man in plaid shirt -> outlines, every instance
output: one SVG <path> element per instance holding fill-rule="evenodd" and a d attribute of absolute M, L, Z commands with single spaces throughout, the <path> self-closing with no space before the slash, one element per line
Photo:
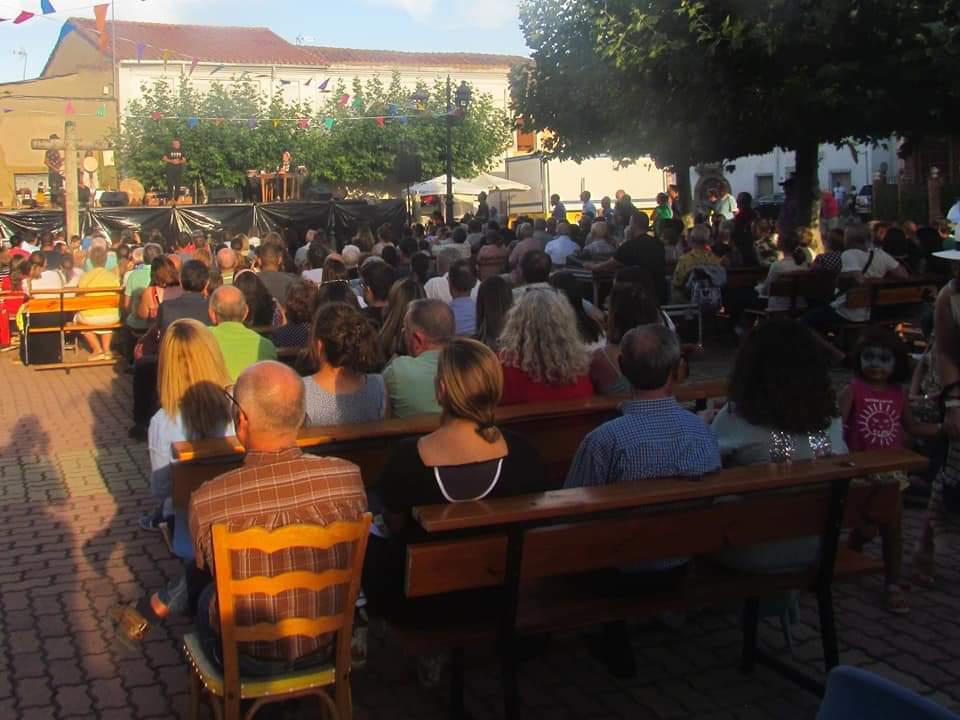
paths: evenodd
<path fill-rule="evenodd" d="M 234 531 L 257 527 L 273 530 L 291 524 L 326 525 L 337 521 L 358 519 L 366 510 L 366 495 L 358 466 L 341 459 L 304 455 L 295 443 L 305 415 L 305 395 L 302 380 L 288 367 L 274 361 L 256 363 L 239 376 L 235 389 L 233 413 L 237 436 L 247 451 L 243 465 L 204 484 L 191 497 L 189 518 L 197 565 L 212 570 L 213 555 L 211 527 L 221 522 Z M 275 596 L 257 595 L 237 599 L 235 620 L 239 626 L 278 621 L 288 617 L 318 617 L 338 613 L 344 599 L 342 589 L 318 593 L 298 588 Z M 270 555 L 254 551 L 234 553 L 234 577 L 272 576 L 297 569 L 316 571 L 349 565 L 349 547 L 341 545 L 325 550 L 295 548 Z M 267 674 L 324 661 L 330 657 L 333 637 L 329 635 L 318 637 L 293 636 L 277 643 L 251 642 L 241 647 L 241 668 L 248 673 L 253 665 Z M 208 646 L 220 660 L 218 606 L 212 584 L 201 597 L 197 619 L 198 631 L 209 640 Z"/>

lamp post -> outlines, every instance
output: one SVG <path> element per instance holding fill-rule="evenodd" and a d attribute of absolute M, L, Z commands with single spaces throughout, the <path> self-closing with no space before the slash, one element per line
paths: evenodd
<path fill-rule="evenodd" d="M 452 85 L 450 76 L 448 74 L 446 88 L 447 111 L 446 118 L 447 122 L 446 155 L 446 174 L 447 178 L 445 218 L 448 224 L 452 221 L 454 214 L 453 187 L 452 127 L 454 118 L 453 103 L 456 102 L 457 115 L 462 117 L 468 108 L 473 94 L 466 82 L 462 80 L 453 97 L 452 93 Z"/>

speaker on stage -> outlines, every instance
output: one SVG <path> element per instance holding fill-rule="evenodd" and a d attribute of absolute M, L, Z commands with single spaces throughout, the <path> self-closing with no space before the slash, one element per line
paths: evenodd
<path fill-rule="evenodd" d="M 331 190 L 325 186 L 321 185 L 308 187 L 304 194 L 304 200 L 319 202 L 330 201 L 333 197 Z"/>
<path fill-rule="evenodd" d="M 101 207 L 126 207 L 129 203 L 129 197 L 126 192 L 118 191 L 108 191 L 101 194 L 100 201 Z"/>
<path fill-rule="evenodd" d="M 422 163 L 421 158 L 417 155 L 405 152 L 401 152 L 396 155 L 394 166 L 394 173 L 398 181 L 405 184 L 416 183 L 422 179 Z"/>
<path fill-rule="evenodd" d="M 208 204 L 225 204 L 238 203 L 241 201 L 240 192 L 235 188 L 217 187 L 211 189 L 208 195 Z"/>

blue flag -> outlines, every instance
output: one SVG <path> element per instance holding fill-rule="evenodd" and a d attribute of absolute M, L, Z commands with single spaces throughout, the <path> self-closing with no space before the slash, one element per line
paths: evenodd
<path fill-rule="evenodd" d="M 55 13 L 56 11 L 49 0 L 41 0 L 40 4 L 43 15 Z"/>

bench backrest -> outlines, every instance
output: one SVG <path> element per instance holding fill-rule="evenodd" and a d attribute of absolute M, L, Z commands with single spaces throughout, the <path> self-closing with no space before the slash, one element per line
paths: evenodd
<path fill-rule="evenodd" d="M 900 305 L 917 304 L 934 301 L 939 291 L 938 279 L 928 276 L 918 276 L 905 279 L 892 279 L 870 280 L 863 284 L 850 289 L 846 295 L 846 306 L 851 309 Z"/>
<path fill-rule="evenodd" d="M 623 397 L 594 397 L 586 400 L 522 405 L 502 408 L 497 411 L 497 422 L 504 429 L 522 434 L 538 449 L 544 462 L 548 482 L 559 488 L 576 450 L 585 435 L 616 414 Z M 299 432 L 298 445 L 302 448 L 347 459 L 359 466 L 365 483 L 371 484 L 377 481 L 387 463 L 395 440 L 426 434 L 439 427 L 439 416 L 421 416 L 412 418 L 330 427 L 310 427 Z M 186 508 L 191 493 L 203 482 L 238 465 L 244 450 L 235 437 L 225 439 L 173 443 L 173 457 L 179 461 L 172 466 L 174 506 L 178 508 Z M 686 383 L 675 386 L 675 396 L 683 403 L 724 397 L 728 389 L 725 379 L 696 383 Z"/>
<path fill-rule="evenodd" d="M 120 308 L 123 290 L 119 288 L 91 288 L 87 289 L 69 288 L 62 290 L 37 290 L 37 297 L 30 298 L 25 305 L 25 312 L 32 314 L 38 314 L 60 312 L 76 312 L 99 309 L 116 309 Z"/>
<path fill-rule="evenodd" d="M 803 299 L 824 302 L 832 300 L 834 296 L 838 277 L 837 273 L 821 270 L 810 270 L 783 274 L 776 277 L 769 290 L 770 296 L 791 298 L 791 304 L 794 309 L 799 299 Z"/>
<path fill-rule="evenodd" d="M 727 281 L 725 287 L 729 289 L 748 288 L 752 288 L 765 279 L 769 271 L 767 267 L 761 266 L 752 266 L 748 267 L 735 267 L 727 269 Z"/>
<path fill-rule="evenodd" d="M 438 535 L 438 540 L 408 546 L 405 585 L 407 596 L 416 597 L 503 584 L 506 564 L 508 527 L 524 528 L 520 580 L 524 581 L 716 551 L 766 542 L 820 535 L 825 528 L 831 504 L 831 482 L 886 470 L 919 467 L 925 459 L 900 449 L 876 451 L 818 461 L 731 469 L 699 481 L 668 479 L 548 492 L 537 495 L 457 504 L 414 508 L 422 527 Z M 893 516 L 900 498 L 897 484 L 878 485 L 851 485 L 843 527 L 860 527 Z M 484 534 L 441 540 L 441 532 L 462 532 L 467 530 Z"/>

